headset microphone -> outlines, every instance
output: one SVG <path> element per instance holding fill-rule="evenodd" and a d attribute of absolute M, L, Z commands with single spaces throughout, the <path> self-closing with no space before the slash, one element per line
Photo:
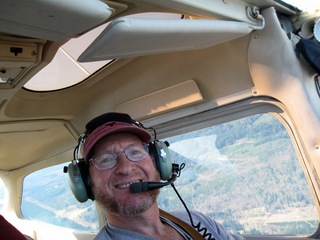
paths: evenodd
<path fill-rule="evenodd" d="M 140 182 L 132 183 L 129 188 L 131 193 L 136 193 L 148 191 L 158 189 L 168 185 L 172 183 L 176 180 L 177 176 L 177 174 L 175 173 L 173 173 L 171 178 L 166 182 L 162 183 L 163 182 Z"/>

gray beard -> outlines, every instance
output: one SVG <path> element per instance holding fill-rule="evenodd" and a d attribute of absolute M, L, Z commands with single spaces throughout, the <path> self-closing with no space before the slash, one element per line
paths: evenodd
<path fill-rule="evenodd" d="M 92 188 L 94 195 L 95 199 L 99 205 L 105 212 L 118 214 L 124 216 L 134 216 L 142 213 L 149 209 L 156 201 L 160 191 L 159 189 L 154 190 L 150 191 L 137 193 L 132 193 L 138 195 L 139 201 L 135 202 L 130 202 L 117 199 L 111 197 L 102 190 L 95 187 L 93 183 Z M 158 174 L 156 181 L 159 181 L 160 178 Z"/>

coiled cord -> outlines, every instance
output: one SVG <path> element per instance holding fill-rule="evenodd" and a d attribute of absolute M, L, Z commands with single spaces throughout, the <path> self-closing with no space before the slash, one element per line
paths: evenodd
<path fill-rule="evenodd" d="M 187 212 L 190 219 L 190 220 L 192 227 L 196 229 L 202 236 L 203 237 L 208 240 L 215 240 L 215 238 L 213 238 L 211 233 L 207 233 L 208 229 L 204 227 L 205 228 L 201 228 L 201 222 L 200 222 L 196 225 L 194 225 L 192 217 L 190 212 L 188 208 L 178 192 L 174 185 L 174 183 L 171 183 L 172 188 L 173 188 L 180 200 L 184 206 Z M 201 233 L 202 232 L 204 233 Z"/>

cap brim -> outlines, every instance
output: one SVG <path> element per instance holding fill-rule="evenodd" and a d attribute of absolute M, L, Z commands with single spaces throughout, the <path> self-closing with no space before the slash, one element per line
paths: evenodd
<path fill-rule="evenodd" d="M 85 161 L 88 161 L 88 157 L 94 145 L 102 138 L 106 136 L 111 134 L 123 132 L 127 132 L 132 133 L 138 136 L 144 143 L 148 143 L 150 142 L 152 137 L 150 133 L 147 131 L 141 128 L 136 127 L 132 125 L 124 126 L 119 126 L 118 124 L 118 126 L 114 128 L 110 127 L 111 128 L 106 128 L 100 131 L 97 131 L 94 135 L 90 134 L 86 140 L 84 146 L 84 157 Z"/>

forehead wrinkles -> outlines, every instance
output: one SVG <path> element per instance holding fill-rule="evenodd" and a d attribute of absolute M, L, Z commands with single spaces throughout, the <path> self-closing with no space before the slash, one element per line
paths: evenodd
<path fill-rule="evenodd" d="M 94 146 L 92 151 L 92 155 L 102 151 L 115 151 L 115 149 L 119 146 L 121 147 L 120 148 L 124 149 L 128 146 L 134 143 L 138 143 L 142 141 L 137 135 L 130 133 L 116 133 L 104 137 L 97 142 Z"/>

